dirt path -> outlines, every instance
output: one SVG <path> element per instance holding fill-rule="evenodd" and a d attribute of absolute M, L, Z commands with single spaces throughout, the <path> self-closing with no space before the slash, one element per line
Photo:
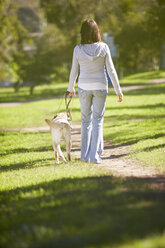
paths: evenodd
<path fill-rule="evenodd" d="M 114 176 L 129 177 L 138 177 L 144 178 L 149 177 L 154 179 L 163 178 L 165 181 L 165 176 L 161 175 L 158 175 L 158 174 L 153 168 L 140 166 L 138 162 L 133 161 L 132 159 L 128 158 L 128 156 L 131 152 L 130 147 L 129 145 L 114 145 L 106 141 L 105 140 L 104 147 L 104 151 L 102 157 L 102 159 L 103 163 L 97 165 L 98 167 L 103 168 L 110 170 Z M 72 131 L 72 153 L 78 160 L 80 157 L 80 147 L 81 133 L 81 129 L 80 125 L 75 125 L 74 123 Z M 28 131 L 34 132 L 38 131 L 42 132 L 43 131 L 48 131 L 49 133 L 49 127 L 45 126 L 46 127 L 38 127 L 7 129 L 3 130 L 8 132 L 21 131 Z"/>
<path fill-rule="evenodd" d="M 102 159 L 103 163 L 102 164 L 98 164 L 99 167 L 104 168 L 105 168 L 111 171 L 113 175 L 125 177 L 150 177 L 154 178 L 155 177 L 157 178 L 158 176 L 161 177 L 153 168 L 149 167 L 143 167 L 138 164 L 138 162 L 132 161 L 134 160 L 128 158 L 128 156 L 131 152 L 130 150 L 130 146 L 126 145 L 125 146 L 121 145 L 114 145 L 106 141 L 104 143 L 104 151 L 102 155 Z M 73 126 L 72 137 L 72 151 L 73 155 L 77 157 L 79 160 L 80 156 L 80 142 L 81 138 L 80 129 L 80 125 L 75 125 Z M 163 176 L 165 180 L 165 176 L 161 175 Z"/>

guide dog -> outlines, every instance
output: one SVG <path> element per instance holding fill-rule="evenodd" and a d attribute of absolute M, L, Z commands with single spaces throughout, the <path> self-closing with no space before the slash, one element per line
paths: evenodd
<path fill-rule="evenodd" d="M 66 144 L 66 148 L 67 156 L 66 156 L 68 161 L 71 161 L 71 156 L 70 151 L 71 153 L 71 127 L 70 123 L 71 119 L 71 115 L 68 113 L 59 113 L 55 116 L 54 116 L 52 120 L 45 119 L 46 122 L 49 126 L 51 131 L 53 147 L 55 155 L 55 164 L 59 164 L 59 155 L 62 160 L 62 161 L 66 161 L 64 156 L 61 150 L 60 145 L 61 139 L 64 139 Z"/>

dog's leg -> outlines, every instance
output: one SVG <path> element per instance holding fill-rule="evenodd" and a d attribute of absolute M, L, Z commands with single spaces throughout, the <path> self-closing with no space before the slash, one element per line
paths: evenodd
<path fill-rule="evenodd" d="M 62 161 L 66 162 L 66 161 L 60 147 L 60 143 L 57 147 L 58 152 L 60 157 L 62 160 Z"/>
<path fill-rule="evenodd" d="M 56 143 L 54 141 L 53 145 L 55 156 L 55 164 L 59 164 L 58 151 L 57 147 L 58 147 Z"/>
<path fill-rule="evenodd" d="M 66 145 L 67 159 L 69 161 L 71 161 L 71 153 L 70 155 L 71 147 L 71 140 L 67 138 L 66 141 Z"/>

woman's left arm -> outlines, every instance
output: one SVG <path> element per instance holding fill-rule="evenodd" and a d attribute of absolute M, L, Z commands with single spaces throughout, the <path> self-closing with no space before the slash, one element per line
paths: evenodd
<path fill-rule="evenodd" d="M 74 49 L 72 63 L 72 67 L 70 72 L 69 83 L 67 91 L 71 93 L 69 93 L 70 96 L 74 96 L 75 94 L 75 90 L 74 88 L 78 74 L 79 70 L 79 65 L 77 57 L 77 51 L 78 47 L 76 46 Z"/>
<path fill-rule="evenodd" d="M 118 101 L 121 102 L 123 98 L 123 94 L 121 90 L 117 74 L 112 60 L 109 47 L 106 44 L 106 51 L 107 49 L 106 53 L 107 51 L 105 62 L 106 68 L 110 77 L 114 88 L 117 95 L 118 95 L 119 99 Z"/>

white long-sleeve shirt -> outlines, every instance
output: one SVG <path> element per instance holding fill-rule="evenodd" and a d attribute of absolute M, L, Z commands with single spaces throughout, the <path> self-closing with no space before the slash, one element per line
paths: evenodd
<path fill-rule="evenodd" d="M 118 77 L 112 60 L 109 48 L 107 44 L 103 42 L 96 42 L 96 43 L 81 45 L 77 45 L 74 49 L 72 62 L 72 66 L 70 74 L 69 81 L 68 91 L 71 92 L 75 91 L 74 88 L 75 83 L 79 73 L 78 83 L 78 87 L 85 90 L 94 90 L 107 89 L 108 87 L 108 83 L 107 78 L 105 72 L 105 66 L 106 68 L 111 80 L 116 93 L 117 94 L 122 94 L 122 92 L 119 83 Z"/>

